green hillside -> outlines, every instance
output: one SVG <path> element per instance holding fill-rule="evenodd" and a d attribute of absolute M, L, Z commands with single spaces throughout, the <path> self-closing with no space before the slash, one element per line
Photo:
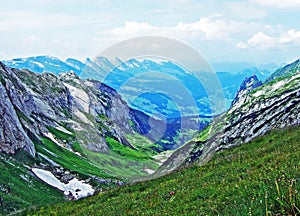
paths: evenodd
<path fill-rule="evenodd" d="M 5 154 L 0 153 L 0 166 L 1 170 L 0 179 L 0 215 L 6 215 L 12 212 L 32 206 L 37 205 L 45 205 L 65 201 L 67 200 L 62 193 L 55 189 L 47 185 L 36 178 L 32 173 L 28 171 L 27 167 L 24 163 L 32 165 L 38 162 L 38 160 L 31 157 L 29 154 L 22 150 L 13 156 L 9 156 Z"/>
<path fill-rule="evenodd" d="M 194 166 L 178 171 L 157 179 L 117 188 L 79 201 L 65 202 L 51 206 L 46 206 L 39 209 L 32 209 L 22 213 L 30 215 L 142 215 L 300 215 L 300 207 L 300 127 L 296 127 L 271 132 L 262 137 L 257 138 L 250 143 L 215 154 L 213 159 L 204 166 Z"/>

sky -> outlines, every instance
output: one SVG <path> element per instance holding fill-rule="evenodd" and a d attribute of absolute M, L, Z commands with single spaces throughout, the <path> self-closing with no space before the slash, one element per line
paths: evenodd
<path fill-rule="evenodd" d="M 187 44 L 201 54 L 209 62 L 253 62 L 258 64 L 290 62 L 300 58 L 300 0 L 292 0 L 208 0 L 103 0 L 12 0 L 2 3 L 0 9 L 0 40 L 1 44 L 0 59 L 8 59 L 41 55 L 51 55 L 64 59 L 71 57 L 82 60 L 95 57 L 105 49 L 123 40 L 141 36 L 159 36 L 172 38 Z"/>

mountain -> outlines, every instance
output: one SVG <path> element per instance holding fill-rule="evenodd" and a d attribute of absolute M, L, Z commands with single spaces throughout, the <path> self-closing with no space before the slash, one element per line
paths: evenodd
<path fill-rule="evenodd" d="M 86 69 L 81 75 L 82 79 L 91 78 L 99 80 L 117 90 L 130 105 L 132 107 L 142 111 L 150 115 L 161 116 L 166 119 L 199 115 L 199 113 L 205 115 L 211 115 L 212 109 L 205 99 L 207 95 L 204 88 L 204 84 L 200 82 L 196 76 L 170 61 L 156 61 L 148 59 L 137 60 L 133 59 L 123 62 L 119 59 L 115 59 L 117 63 L 113 63 L 103 57 L 98 57 L 93 62 L 89 62 Z"/>
<path fill-rule="evenodd" d="M 72 71 L 79 75 L 84 69 L 85 68 L 85 64 L 80 61 L 73 58 L 69 58 L 65 61 L 63 61 L 58 58 L 52 56 L 48 56 L 47 55 L 43 56 L 39 56 L 24 58 L 17 58 L 10 60 L 6 60 L 2 61 L 4 64 L 10 67 L 21 69 L 27 69 L 36 73 L 49 72 L 56 74 L 64 73 Z"/>
<path fill-rule="evenodd" d="M 81 79 L 96 79 L 117 90 L 124 100 L 128 103 L 130 107 L 141 112 L 166 122 L 166 133 L 162 135 L 160 143 L 164 149 L 172 149 L 183 144 L 188 140 L 192 138 L 193 134 L 208 124 L 212 117 L 211 110 L 208 99 L 202 85 L 193 75 L 188 73 L 172 62 L 155 62 L 147 59 L 140 61 L 134 59 L 124 62 L 116 58 L 116 62 L 120 65 L 116 68 L 115 63 L 110 62 L 107 58 L 99 57 L 92 61 L 88 58 L 84 66 L 76 61 L 71 65 L 69 58 L 65 63 L 54 57 L 46 56 L 39 56 L 20 60 L 17 59 L 6 61 L 10 65 L 15 67 L 31 69 L 36 72 L 52 70 L 57 74 L 62 71 L 72 71 L 79 75 Z M 28 67 L 31 65 L 36 65 L 37 61 L 41 67 Z M 49 65 L 56 65 L 57 67 L 48 68 Z M 75 65 L 79 65 L 75 70 Z M 162 132 L 165 129 L 160 128 Z M 202 114 L 200 118 L 199 113 Z"/>
<path fill-rule="evenodd" d="M 131 59 L 124 62 L 117 58 L 112 62 L 108 59 L 104 57 L 98 57 L 93 60 L 87 59 L 85 63 L 69 58 L 64 62 L 55 57 L 47 56 L 38 56 L 36 57 L 22 58 L 9 60 L 3 62 L 9 66 L 21 69 L 28 69 L 35 72 L 52 72 L 56 74 L 63 72 L 73 71 L 84 79 L 89 78 L 99 80 L 117 90 L 122 96 L 125 101 L 132 107 L 148 114 L 164 118 L 176 118 L 184 116 L 194 116 L 199 114 L 207 116 L 212 116 L 219 113 L 220 107 L 215 105 L 210 104 L 206 87 L 207 81 L 211 80 L 216 81 L 215 85 L 220 87 L 224 94 L 226 104 L 226 109 L 228 109 L 238 90 L 240 83 L 247 77 L 255 75 L 262 81 L 266 80 L 269 76 L 271 71 L 277 66 L 273 64 L 256 66 L 256 64 L 244 62 L 238 63 L 218 63 L 212 64 L 217 72 L 214 74 L 203 71 L 193 72 L 188 72 L 178 65 L 170 61 L 153 59 Z"/>
<path fill-rule="evenodd" d="M 160 142 L 161 138 L 169 137 L 176 132 L 178 123 L 174 120 L 171 128 L 166 122 L 155 119 L 137 110 L 130 108 L 118 93 L 110 87 L 98 81 L 92 80 L 82 80 L 73 72 L 61 74 L 60 77 L 50 73 L 37 74 L 26 70 L 19 70 L 10 68 L 1 63 L 1 93 L 3 97 L 1 98 L 2 120 L 1 118 L 2 131 L 0 151 L 13 154 L 20 149 L 24 149 L 34 157 L 36 153 L 35 143 L 42 143 L 41 137 L 46 138 L 63 147 L 74 152 L 74 145 L 78 145 L 82 147 L 81 151 L 86 149 L 93 152 L 106 153 L 110 151 L 112 147 L 109 139 L 133 150 L 139 149 L 132 142 L 134 138 L 147 139 L 154 144 L 148 151 L 162 151 L 164 142 Z M 69 134 L 72 138 L 65 139 Z"/>
<path fill-rule="evenodd" d="M 228 109 L 233 100 L 241 82 L 246 78 L 256 74 L 264 80 L 268 74 L 268 72 L 254 68 L 249 68 L 236 73 L 226 72 L 209 73 L 204 71 L 190 72 L 178 65 L 170 61 L 149 59 L 131 59 L 124 62 L 117 58 L 112 62 L 104 57 L 98 57 L 92 61 L 89 58 L 84 64 L 74 59 L 68 59 L 64 62 L 55 57 L 47 56 L 39 56 L 20 59 L 14 59 L 6 62 L 15 67 L 31 69 L 36 72 L 52 71 L 57 74 L 63 72 L 72 71 L 79 75 L 81 79 L 97 79 L 116 90 L 130 107 L 141 112 L 166 122 L 166 132 L 161 138 L 160 143 L 164 149 L 173 149 L 183 144 L 192 138 L 197 131 L 203 129 L 211 120 L 215 116 Z M 214 90 L 209 92 L 209 88 Z"/>
<path fill-rule="evenodd" d="M 46 199 L 52 199 L 51 203 L 67 199 L 76 199 L 90 195 L 105 188 L 114 187 L 128 181 L 132 181 L 155 171 L 162 162 L 159 156 L 167 140 L 159 141 L 163 138 L 169 137 L 174 133 L 173 128 L 161 121 L 129 107 L 119 94 L 113 89 L 98 81 L 92 80 L 81 80 L 74 72 L 64 73 L 58 76 L 51 73 L 36 73 L 25 70 L 12 69 L 0 62 L 0 150 L 1 166 L 0 187 L 1 214 L 27 207 L 39 203 L 47 203 Z M 64 193 L 58 193 L 55 188 Z M 48 183 L 41 185 L 41 181 Z"/>
<path fill-rule="evenodd" d="M 263 76 L 267 74 L 264 73 L 265 71 L 268 75 L 270 72 L 272 73 L 276 71 L 278 69 L 286 65 L 284 63 L 279 65 L 274 63 L 260 64 L 256 64 L 252 62 L 214 62 L 210 65 L 214 68 L 215 71 L 227 71 L 233 74 L 235 74 L 239 73 L 243 70 L 247 69 L 248 68 L 255 68 L 260 71 L 261 71 L 262 75 L 262 76 L 257 77 L 260 79 L 264 81 Z"/>
<path fill-rule="evenodd" d="M 222 90 L 224 99 L 227 104 L 225 109 L 229 108 L 232 101 L 233 100 L 241 82 L 247 77 L 255 75 L 262 81 L 266 80 L 269 76 L 271 72 L 264 68 L 259 69 L 250 64 L 248 68 L 231 71 L 227 71 L 228 67 L 225 67 L 223 71 L 218 67 L 219 70 L 215 73 L 203 71 L 197 71 L 189 72 L 173 62 L 164 60 L 159 61 L 150 59 L 133 59 L 123 62 L 119 59 L 116 59 L 114 64 L 104 57 L 97 57 L 94 61 L 90 61 L 85 71 L 81 76 L 83 78 L 95 78 L 118 90 L 118 91 L 130 105 L 151 115 L 159 113 L 167 118 L 172 118 L 180 115 L 183 116 L 195 115 L 196 112 L 202 115 L 211 116 L 220 113 L 221 107 L 215 105 L 210 102 L 211 93 L 207 92 L 210 85 L 214 85 L 216 91 Z M 189 95 L 190 101 L 179 100 L 178 98 L 187 98 Z M 187 104 L 191 101 L 196 104 Z"/>
<path fill-rule="evenodd" d="M 98 81 L 89 79 L 82 80 L 73 72 L 56 76 L 50 73 L 37 74 L 26 70 L 11 69 L 0 62 L 1 125 L 0 144 L 1 171 L 0 188 L 1 214 L 6 214 L 35 205 L 39 206 L 48 203 L 57 203 L 67 199 L 78 199 L 128 182 L 161 176 L 177 168 L 182 169 L 197 163 L 205 166 L 178 171 L 160 179 L 149 181 L 132 186 L 127 186 L 77 202 L 59 204 L 58 207 L 41 208 L 41 215 L 53 211 L 62 211 L 66 214 L 89 214 L 99 208 L 98 202 L 105 214 L 109 213 L 114 214 L 122 209 L 134 214 L 144 213 L 149 215 L 157 213 L 151 206 L 164 209 L 169 212 L 207 212 L 213 209 L 217 212 L 225 211 L 230 214 L 235 211 L 259 214 L 270 210 L 284 214 L 297 213 L 299 200 L 296 193 L 300 186 L 293 179 L 297 178 L 298 146 L 298 128 L 292 128 L 284 132 L 274 132 L 265 137 L 257 138 L 276 128 L 285 128 L 300 124 L 300 81 L 300 73 L 297 64 L 285 68 L 277 78 L 262 85 L 255 76 L 246 79 L 242 84 L 236 100 L 228 111 L 216 116 L 209 126 L 200 132 L 190 141 L 173 152 L 158 153 L 166 148 L 164 138 L 180 141 L 177 128 L 185 123 L 189 126 L 195 124 L 190 117 L 184 118 L 170 118 L 166 122 L 129 107 L 116 90 Z M 221 151 L 255 140 L 253 145 L 242 145 L 237 150 Z M 282 191 L 289 191 L 289 198 L 285 198 Z M 250 210 L 247 205 L 250 201 L 253 205 Z M 200 202 L 204 207 L 194 207 Z M 131 65 L 138 64 L 132 60 Z M 123 68 L 130 67 L 126 63 Z M 270 196 L 272 200 L 266 200 Z"/>
<path fill-rule="evenodd" d="M 300 116 L 299 112 L 300 106 L 300 74 L 297 64 L 293 63 L 288 66 L 283 68 L 287 70 L 281 70 L 283 76 L 276 79 L 271 82 L 267 82 L 251 91 L 246 94 L 241 95 L 238 100 L 234 102 L 231 108 L 226 112 L 214 119 L 212 123 L 204 130 L 199 133 L 195 138 L 175 151 L 170 157 L 159 169 L 154 176 L 174 170 L 177 167 L 193 163 L 203 164 L 210 160 L 214 153 L 226 149 L 248 142 L 255 138 L 264 134 L 274 128 L 284 128 L 300 124 Z M 243 82 L 241 89 L 246 85 Z M 290 66 L 294 65 L 293 70 Z M 285 75 L 288 72 L 290 76 Z M 292 73 L 289 72 L 292 69 Z M 249 80 L 255 80 L 253 78 Z"/>
<path fill-rule="evenodd" d="M 181 116 L 177 116 L 173 117 L 172 114 L 169 118 L 165 118 L 156 121 L 154 118 L 143 114 L 145 109 L 136 110 L 141 107 L 130 106 L 134 108 L 126 108 L 125 111 L 130 110 L 129 113 L 134 113 L 138 127 L 138 130 L 140 130 L 141 134 L 147 135 L 150 139 L 154 140 L 160 144 L 165 149 L 171 149 L 181 145 L 192 137 L 193 134 L 198 130 L 206 126 L 210 119 L 211 118 L 201 117 L 201 118 L 197 115 L 190 116 L 181 118 Z M 26 67 L 29 65 L 33 65 L 38 62 L 37 65 L 41 65 L 42 71 L 52 70 L 56 73 L 63 71 L 71 70 L 71 74 L 78 79 L 77 74 L 84 73 L 83 67 L 85 67 L 83 63 L 73 59 L 68 59 L 65 63 L 55 57 L 47 56 L 39 56 L 37 57 L 32 57 L 25 59 L 16 59 L 9 61 L 11 65 L 19 67 Z M 170 104 L 168 99 L 163 94 L 159 101 L 159 98 L 151 98 L 159 104 L 158 108 L 166 105 L 165 111 L 166 109 L 170 113 Z M 98 63 L 98 67 L 102 66 L 106 70 L 113 65 L 105 58 L 100 58 L 102 64 Z M 128 128 L 128 125 L 124 125 L 123 121 L 119 121 L 120 125 L 125 128 Z M 33 81 L 27 85 L 30 85 L 34 84 L 35 77 L 33 77 Z M 64 78 L 66 71 L 59 77 Z M 131 65 L 134 65 L 135 61 L 131 61 Z M 122 99 L 124 99 L 124 94 L 122 94 Z M 152 100 L 147 102 L 151 104 Z M 36 67 L 32 67 L 33 69 L 37 69 Z M 39 70 L 35 70 L 35 72 L 39 72 Z M 69 79 L 67 75 L 65 79 Z M 85 105 L 85 109 L 87 109 L 87 105 Z M 121 105 L 119 109 L 123 109 Z M 100 86 L 103 88 L 104 84 Z M 149 122 L 154 125 L 151 126 Z M 57 83 L 53 83 L 54 86 Z M 151 127 L 156 129 L 151 129 Z"/>

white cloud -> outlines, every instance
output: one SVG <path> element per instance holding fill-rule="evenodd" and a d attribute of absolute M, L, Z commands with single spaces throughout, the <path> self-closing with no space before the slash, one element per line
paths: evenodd
<path fill-rule="evenodd" d="M 0 27 L 2 50 L 0 54 L 0 58 L 6 59 L 14 57 L 44 54 L 49 54 L 65 58 L 71 56 L 78 58 L 92 57 L 97 55 L 102 50 L 122 40 L 140 36 L 163 36 L 173 38 L 185 42 L 197 50 L 203 52 L 206 57 L 214 59 L 233 58 L 241 58 L 248 59 L 249 55 L 257 50 L 247 48 L 261 48 L 268 52 L 268 48 L 279 46 L 289 48 L 285 51 L 281 50 L 280 56 L 289 56 L 294 45 L 299 45 L 299 33 L 297 27 L 297 23 L 300 0 L 295 1 L 283 0 L 248 0 L 244 1 L 238 0 L 234 1 L 200 0 L 170 0 L 162 1 L 154 0 L 150 2 L 130 1 L 121 5 L 119 1 L 105 0 L 67 0 L 63 1 L 53 0 L 30 0 L 26 1 L 16 0 L 7 2 L 4 7 L 0 8 Z M 289 8 L 289 10 L 280 10 L 283 8 Z M 288 17 L 281 19 L 287 13 Z M 252 58 L 258 58 L 254 53 Z M 273 52 L 269 54 L 273 58 Z"/>
<path fill-rule="evenodd" d="M 296 46 L 300 45 L 300 31 L 296 31 L 296 30 L 291 29 L 281 34 L 278 36 L 271 36 L 266 34 L 262 32 L 259 32 L 255 34 L 246 42 L 240 42 L 236 44 L 236 47 L 243 49 L 250 48 L 252 47 L 261 49 L 278 48 L 289 46 Z"/>
<path fill-rule="evenodd" d="M 264 33 L 260 32 L 259 32 L 256 34 L 251 38 L 247 41 L 248 46 L 253 47 L 268 48 L 274 46 L 276 44 L 276 40 L 273 38 L 269 36 Z"/>
<path fill-rule="evenodd" d="M 180 22 L 174 26 L 157 26 L 144 22 L 132 22 L 126 21 L 123 27 L 115 28 L 106 32 L 107 35 L 115 36 L 120 37 L 122 35 L 123 39 L 128 38 L 147 35 L 156 35 L 170 37 L 175 37 L 182 40 L 199 38 L 210 40 L 231 40 L 231 33 L 238 33 L 244 25 L 243 23 L 236 21 L 227 19 L 222 16 L 218 15 L 214 15 L 212 16 L 203 17 L 198 21 L 189 23 L 185 22 Z"/>
<path fill-rule="evenodd" d="M 297 30 L 290 29 L 287 33 L 283 34 L 280 38 L 280 43 L 285 44 L 293 44 L 300 45 L 300 31 L 295 31 Z"/>
<path fill-rule="evenodd" d="M 250 0 L 251 2 L 265 6 L 269 7 L 286 8 L 299 8 L 300 6 L 300 1 L 298 0 Z"/>

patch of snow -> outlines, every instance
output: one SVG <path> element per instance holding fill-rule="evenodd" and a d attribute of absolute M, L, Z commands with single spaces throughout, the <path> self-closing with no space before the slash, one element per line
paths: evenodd
<path fill-rule="evenodd" d="M 83 156 L 78 152 L 74 151 L 75 154 L 79 156 Z"/>
<path fill-rule="evenodd" d="M 41 68 L 43 68 L 44 70 L 45 67 L 42 63 L 38 62 L 32 62 Z"/>
<path fill-rule="evenodd" d="M 22 174 L 20 175 L 19 175 L 24 181 L 29 182 L 30 182 L 27 176 L 26 176 Z"/>
<path fill-rule="evenodd" d="M 94 190 L 91 185 L 87 184 L 83 181 L 77 180 L 79 179 L 74 178 L 67 184 L 66 185 L 66 189 L 64 193 L 66 194 L 67 193 L 65 192 L 70 193 L 74 196 L 75 199 L 79 199 L 90 195 L 93 195 L 94 191 Z"/>
<path fill-rule="evenodd" d="M 56 67 L 60 67 L 60 65 L 52 62 L 46 61 L 44 62 L 47 63 L 49 65 Z"/>
<path fill-rule="evenodd" d="M 166 59 L 160 58 L 153 56 L 143 56 L 145 57 L 141 56 L 143 57 L 139 57 L 134 60 L 138 61 L 140 63 L 144 63 L 145 60 L 148 60 L 153 62 L 154 63 L 163 65 L 161 64 L 165 63 L 170 62 L 170 61 Z"/>
<path fill-rule="evenodd" d="M 56 157 L 58 156 L 54 153 L 43 147 L 43 151 L 44 150 L 50 154 L 55 157 Z"/>
<path fill-rule="evenodd" d="M 58 142 L 54 137 L 52 133 L 48 132 L 49 133 L 43 133 L 44 136 L 48 138 L 52 141 L 58 145 L 62 147 L 64 147 L 64 145 Z"/>
<path fill-rule="evenodd" d="M 54 137 L 52 133 L 48 132 L 50 133 L 43 133 L 44 136 L 48 138 L 56 144 L 61 147 L 80 156 L 82 156 L 78 153 L 74 152 L 71 148 L 67 148 L 64 144 L 59 143 Z M 50 154 L 54 154 L 52 152 L 46 151 L 49 152 Z M 57 157 L 56 154 L 55 157 Z"/>
<path fill-rule="evenodd" d="M 31 168 L 32 172 L 40 179 L 49 185 L 58 189 L 64 192 L 65 195 L 70 195 L 70 194 L 75 198 L 73 199 L 78 199 L 91 195 L 95 192 L 91 185 L 88 184 L 75 178 L 70 181 L 69 183 L 65 184 L 58 179 L 49 171 L 44 170 L 36 168 Z"/>
<path fill-rule="evenodd" d="M 145 169 L 143 170 L 149 174 L 153 174 L 155 171 L 156 170 L 149 169 Z"/>
<path fill-rule="evenodd" d="M 65 184 L 61 182 L 49 171 L 44 170 L 36 168 L 31 168 L 32 172 L 40 179 L 51 186 L 56 188 L 62 191 L 65 191 Z"/>
<path fill-rule="evenodd" d="M 6 163 L 14 167 L 15 167 L 15 164 L 14 164 L 9 161 L 5 160 Z"/>

